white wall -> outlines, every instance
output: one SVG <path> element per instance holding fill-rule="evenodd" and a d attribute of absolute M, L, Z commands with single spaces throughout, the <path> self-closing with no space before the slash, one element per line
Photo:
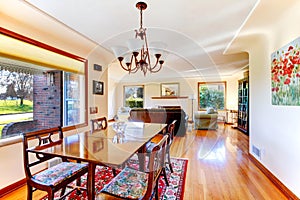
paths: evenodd
<path fill-rule="evenodd" d="M 99 46 L 96 50 L 95 48 L 94 51 L 90 53 L 88 57 L 87 57 L 89 65 L 88 72 L 88 86 L 89 84 L 87 95 L 88 93 L 88 110 L 87 112 L 89 113 L 89 108 L 92 107 L 97 107 L 98 109 L 98 113 L 94 114 L 89 114 L 89 120 L 93 118 L 101 117 L 103 116 L 107 117 L 108 115 L 108 90 L 108 72 L 107 68 L 108 64 L 105 60 L 105 58 L 97 53 L 97 51 L 103 51 Z M 104 93 L 103 95 L 99 95 L 93 94 L 93 80 L 98 81 L 100 81 L 104 83 Z M 97 71 L 93 69 L 94 64 L 97 64 L 102 66 L 102 71 Z"/>
<path fill-rule="evenodd" d="M 0 169 L 0 177 L 1 175 L 0 184 L 0 188 L 3 188 L 16 182 L 21 180 L 26 177 L 25 176 L 23 165 L 23 149 L 21 141 L 20 143 L 2 147 L 0 147 L 0 158 L 1 162 Z"/>
<path fill-rule="evenodd" d="M 300 36 L 300 27 L 296 25 L 300 18 L 300 2 L 293 0 L 289 1 L 288 5 L 283 1 L 272 1 L 262 0 L 250 18 L 241 31 L 239 36 L 233 42 L 230 52 L 247 51 L 249 54 L 249 64 L 250 80 L 249 84 L 250 100 L 249 130 L 250 138 L 250 152 L 254 157 L 252 144 L 261 149 L 261 158 L 256 157 L 262 164 L 288 188 L 296 195 L 300 198 L 300 172 L 299 168 L 300 164 L 300 127 L 298 124 L 300 119 L 299 114 L 300 110 L 300 106 L 284 106 L 272 105 L 271 100 L 271 55 L 272 53 Z M 260 16 L 262 12 L 266 15 L 264 17 Z M 263 11 L 268 8 L 268 13 Z"/>
<path fill-rule="evenodd" d="M 300 158 L 298 152 L 300 152 L 300 128 L 298 125 L 300 117 L 299 118 L 300 107 L 294 106 L 277 106 L 271 104 L 271 77 L 270 66 L 271 60 L 270 56 L 273 51 L 270 47 L 268 40 L 260 40 L 261 43 L 256 47 L 249 51 L 250 57 L 250 82 L 249 86 L 250 94 L 250 145 L 250 151 L 252 154 L 252 144 L 261 149 L 262 153 L 261 158 L 258 158 L 263 165 L 267 168 L 293 192 L 300 198 L 300 186 L 299 182 L 300 178 L 300 172 L 299 168 L 300 164 Z"/>

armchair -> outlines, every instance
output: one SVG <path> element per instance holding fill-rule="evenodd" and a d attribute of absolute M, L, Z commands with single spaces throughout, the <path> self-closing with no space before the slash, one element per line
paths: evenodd
<path fill-rule="evenodd" d="M 218 127 L 218 114 L 215 110 L 211 109 L 207 109 L 207 111 L 198 111 L 194 113 L 194 128 L 199 130 L 202 129 L 217 129 Z"/>

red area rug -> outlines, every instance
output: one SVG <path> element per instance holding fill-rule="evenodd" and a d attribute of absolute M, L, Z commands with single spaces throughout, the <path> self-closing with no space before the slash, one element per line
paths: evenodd
<path fill-rule="evenodd" d="M 167 188 L 163 177 L 160 178 L 159 185 L 159 195 L 160 199 L 183 200 L 185 182 L 188 160 L 176 158 L 171 158 L 174 173 L 170 173 L 167 167 L 167 174 L 169 182 L 169 186 Z M 112 169 L 108 167 L 98 166 L 96 168 L 95 189 L 96 193 L 100 193 L 101 190 L 105 184 L 109 183 L 113 176 Z M 84 190 L 81 195 L 77 195 L 76 192 L 71 193 L 65 200 L 87 200 L 86 192 Z M 82 185 L 85 186 L 87 179 L 86 175 L 82 177 Z M 48 200 L 47 195 L 40 200 Z M 56 192 L 57 196 L 59 197 L 60 192 Z"/>

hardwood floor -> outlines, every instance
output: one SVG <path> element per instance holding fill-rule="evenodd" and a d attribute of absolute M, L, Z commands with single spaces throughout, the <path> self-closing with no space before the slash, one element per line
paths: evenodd
<path fill-rule="evenodd" d="M 188 131 L 185 137 L 176 137 L 171 149 L 171 156 L 187 158 L 189 160 L 184 197 L 185 200 L 222 200 L 226 199 L 231 200 L 282 200 L 287 199 L 251 161 L 248 156 L 248 136 L 228 125 L 219 124 L 219 128 L 217 131 L 197 130 Z M 26 198 L 26 186 L 21 188 L 1 198 L 7 200 L 22 200 Z M 39 199 L 45 193 L 35 192 L 35 199 Z"/>
<path fill-rule="evenodd" d="M 219 124 L 218 131 L 210 130 L 189 131 L 185 138 L 176 138 L 171 149 L 171 155 L 174 157 L 181 157 L 189 159 L 188 169 L 184 197 L 185 200 L 207 200 L 218 199 L 222 200 L 226 199 L 231 200 L 282 200 L 287 199 L 272 183 L 250 160 L 248 156 L 248 136 L 228 125 Z"/>

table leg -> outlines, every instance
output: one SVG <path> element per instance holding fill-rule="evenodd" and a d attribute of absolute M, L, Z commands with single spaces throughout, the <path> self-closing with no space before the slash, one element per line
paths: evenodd
<path fill-rule="evenodd" d="M 87 183 L 87 187 L 88 199 L 90 200 L 94 200 L 95 198 L 95 172 L 96 164 L 94 163 L 89 163 L 88 166 L 88 172 Z"/>

